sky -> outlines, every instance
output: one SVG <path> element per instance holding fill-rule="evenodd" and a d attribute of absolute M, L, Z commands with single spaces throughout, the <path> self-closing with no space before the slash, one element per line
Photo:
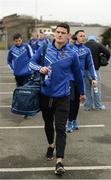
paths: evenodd
<path fill-rule="evenodd" d="M 41 16 L 43 20 L 51 20 L 70 21 L 79 23 L 92 24 L 98 23 L 98 24 L 111 26 L 111 0 L 0 0 L 0 19 L 1 19 L 5 16 L 7 16 L 16 13 L 19 15 L 29 15 L 40 19 Z"/>

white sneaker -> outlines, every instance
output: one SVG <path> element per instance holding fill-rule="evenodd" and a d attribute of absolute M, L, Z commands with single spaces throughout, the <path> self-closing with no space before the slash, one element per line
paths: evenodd
<path fill-rule="evenodd" d="M 105 104 L 104 106 L 103 104 L 100 109 L 103 110 L 107 109 L 106 108 Z"/>
<path fill-rule="evenodd" d="M 95 109 L 98 110 L 105 110 L 107 108 L 105 107 L 107 106 L 103 105 L 100 107 Z"/>

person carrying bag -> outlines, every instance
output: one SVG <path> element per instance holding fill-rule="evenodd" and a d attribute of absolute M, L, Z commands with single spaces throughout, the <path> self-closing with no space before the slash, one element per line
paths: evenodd
<path fill-rule="evenodd" d="M 22 86 L 16 87 L 13 93 L 12 99 L 11 112 L 17 114 L 26 116 L 24 118 L 29 116 L 33 116 L 37 114 L 40 110 L 40 92 L 41 86 L 43 83 L 44 79 L 44 75 L 42 74 L 38 71 L 37 71 L 33 73 L 29 79 L 28 83 L 27 83 Z M 43 47 L 43 55 L 41 60 L 40 60 L 42 64 L 46 53 L 47 48 L 47 44 L 46 43 Z"/>

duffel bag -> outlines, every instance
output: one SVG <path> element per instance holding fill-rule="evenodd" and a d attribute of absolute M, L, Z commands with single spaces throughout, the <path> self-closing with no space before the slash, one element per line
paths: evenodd
<path fill-rule="evenodd" d="M 12 102 L 11 111 L 14 113 L 22 115 L 33 116 L 40 111 L 40 87 L 36 85 L 37 86 L 32 85 L 28 86 L 30 85 L 26 85 L 19 87 L 15 88 L 14 92 L 13 93 Z"/>
<path fill-rule="evenodd" d="M 41 82 L 42 84 L 41 78 L 44 78 L 39 74 L 41 73 L 37 73 L 33 74 L 28 83 L 27 83 L 23 86 L 16 87 L 13 93 L 12 100 L 11 112 L 22 115 L 31 116 L 33 116 L 40 111 L 40 94 Z"/>

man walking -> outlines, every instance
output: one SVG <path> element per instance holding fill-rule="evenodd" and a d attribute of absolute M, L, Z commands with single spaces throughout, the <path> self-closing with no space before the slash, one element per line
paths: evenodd
<path fill-rule="evenodd" d="M 22 86 L 27 82 L 29 77 L 30 77 L 31 73 L 29 70 L 28 66 L 30 59 L 33 55 L 32 49 L 31 48 L 29 44 L 23 43 L 22 36 L 20 33 L 16 33 L 15 35 L 14 33 L 13 39 L 14 43 L 11 47 L 8 54 L 7 60 L 8 66 L 11 71 L 14 74 L 15 78 L 17 87 L 18 86 Z"/>
<path fill-rule="evenodd" d="M 88 37 L 88 41 L 85 43 L 85 47 L 86 45 L 91 51 L 93 59 L 94 65 L 96 71 L 97 77 L 97 82 L 96 89 L 94 88 L 92 88 L 91 81 L 91 76 L 87 66 L 86 65 L 85 78 L 86 94 L 86 98 L 85 105 L 84 105 L 86 110 L 90 111 L 91 110 L 94 108 L 97 110 L 104 110 L 106 108 L 104 104 L 102 103 L 101 88 L 101 84 L 100 67 L 101 69 L 100 60 L 100 55 L 103 54 L 107 60 L 108 61 L 110 57 L 110 53 L 108 49 L 103 45 L 100 43 L 98 43 L 96 37 L 93 35 Z"/>
<path fill-rule="evenodd" d="M 42 55 L 43 57 L 43 47 L 39 48 L 35 55 L 33 56 L 32 61 L 29 65 L 32 70 L 38 70 L 40 73 L 45 74 L 45 79 L 42 87 L 41 88 L 41 106 L 42 114 L 45 124 L 45 131 L 48 142 L 48 147 L 46 155 L 47 159 L 49 160 L 53 159 L 53 156 L 54 148 L 56 148 L 56 163 L 55 174 L 59 175 L 64 173 L 65 171 L 63 163 L 65 149 L 66 141 L 66 124 L 69 113 L 70 87 L 69 83 L 70 75 L 74 75 L 75 79 L 77 82 L 80 94 L 80 100 L 82 103 L 85 99 L 84 93 L 84 89 L 82 75 L 80 70 L 79 61 L 77 55 L 72 50 L 67 43 L 68 41 L 69 28 L 68 24 L 62 23 L 58 25 L 57 26 L 55 32 L 55 37 L 53 42 L 48 45 L 46 53 L 44 60 L 44 66 L 39 65 L 40 61 Z M 56 137 L 55 139 L 54 137 L 54 128 L 56 132 Z M 55 122 L 55 129 L 54 126 L 54 120 Z M 55 142 L 54 144 L 54 138 Z"/>
<path fill-rule="evenodd" d="M 72 47 L 71 47 L 75 53 L 76 52 L 79 58 L 81 72 L 84 80 L 85 72 L 85 65 L 86 65 L 91 75 L 92 80 L 91 81 L 92 86 L 95 86 L 97 82 L 96 81 L 96 74 L 93 62 L 91 53 L 89 48 L 88 48 L 84 45 L 85 41 L 85 34 L 84 30 L 79 30 L 75 32 L 75 33 L 72 37 L 74 41 L 74 43 Z M 73 130 L 75 130 L 79 129 L 78 123 L 77 122 L 77 118 L 79 110 L 80 102 L 80 96 L 79 92 L 78 85 L 74 78 L 71 78 L 70 84 L 71 88 L 70 108 L 70 111 L 68 120 L 66 128 L 67 133 L 68 132 L 73 132 Z"/>

